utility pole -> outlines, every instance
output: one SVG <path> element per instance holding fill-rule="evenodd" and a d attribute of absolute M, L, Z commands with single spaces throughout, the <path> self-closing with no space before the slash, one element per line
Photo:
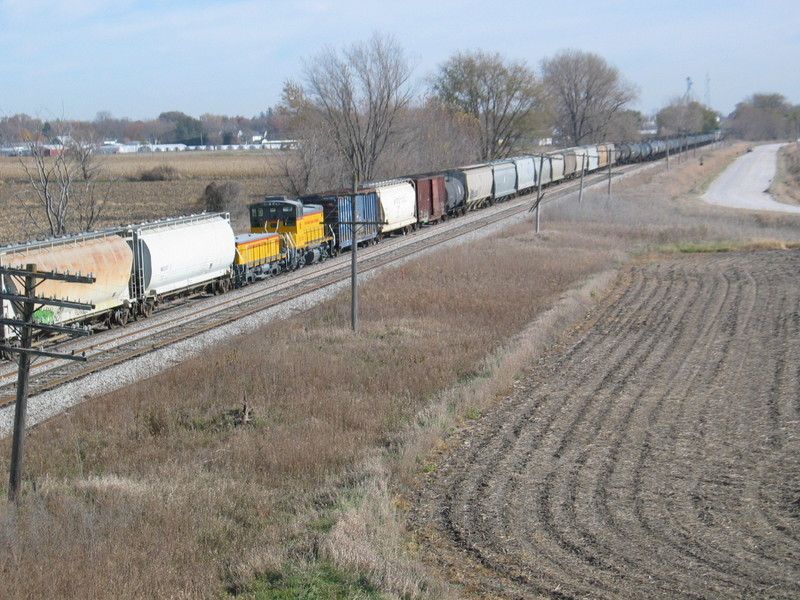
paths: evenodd
<path fill-rule="evenodd" d="M 584 178 L 586 167 L 586 153 L 584 152 L 581 156 L 581 162 L 582 166 L 581 168 L 580 185 L 579 190 L 578 203 L 581 204 L 582 202 L 582 197 L 584 186 Z"/>
<path fill-rule="evenodd" d="M 351 218 L 349 222 L 341 221 L 340 224 L 350 227 L 352 243 L 351 244 L 351 327 L 353 331 L 357 331 L 358 327 L 358 316 L 359 312 L 358 303 L 357 253 L 358 241 L 357 234 L 358 226 L 375 225 L 385 225 L 385 221 L 358 221 L 358 179 L 357 175 L 354 179 L 353 189 L 351 197 Z"/>
<path fill-rule="evenodd" d="M 686 76 L 686 81 L 687 87 L 683 99 L 680 128 L 681 141 L 679 147 L 678 162 L 680 163 L 689 159 L 686 155 L 686 150 L 688 150 L 687 127 L 686 119 L 688 118 L 688 111 L 691 98 L 691 90 L 693 83 L 691 77 Z"/>
<path fill-rule="evenodd" d="M 539 169 L 537 175 L 537 196 L 532 207 L 528 210 L 530 212 L 535 210 L 536 220 L 536 230 L 537 235 L 540 231 L 540 220 L 541 202 L 543 198 L 542 190 L 542 176 L 544 160 L 544 154 L 540 154 L 540 160 Z M 552 164 L 551 166 L 551 177 L 552 175 Z"/>
<path fill-rule="evenodd" d="M 351 327 L 354 332 L 358 330 L 358 300 L 357 277 L 357 248 L 358 244 L 357 237 L 357 229 L 356 225 L 357 219 L 357 196 L 359 179 L 357 175 L 354 178 L 352 199 L 351 202 L 351 221 L 350 225 L 352 242 L 351 247 Z"/>
<path fill-rule="evenodd" d="M 5 267 L 0 267 L 0 281 L 7 277 L 23 281 L 23 295 L 14 294 L 3 285 L 0 289 L 0 304 L 4 300 L 10 301 L 16 310 L 16 315 L 22 318 L 7 318 L 4 314 L 0 319 L 0 326 L 8 326 L 17 330 L 20 338 L 20 346 L 15 348 L 6 343 L 0 347 L 4 352 L 19 354 L 16 399 L 8 498 L 9 502 L 19 504 L 23 457 L 24 432 L 26 420 L 29 374 L 32 355 L 72 360 L 85 361 L 86 357 L 50 352 L 32 348 L 32 340 L 36 331 L 64 333 L 75 336 L 88 335 L 92 332 L 88 328 L 68 327 L 38 323 L 34 322 L 34 315 L 40 306 L 55 306 L 82 309 L 95 308 L 92 304 L 73 302 L 66 299 L 44 298 L 36 298 L 35 289 L 42 280 L 55 280 L 69 282 L 90 284 L 96 282 L 94 277 L 55 272 L 37 272 L 36 264 L 28 264 L 25 269 Z"/>
<path fill-rule="evenodd" d="M 537 197 L 528 212 L 532 212 L 535 211 L 536 217 L 536 233 L 540 233 L 540 227 L 542 203 L 544 195 L 542 191 L 542 179 L 543 167 L 545 158 L 545 154 L 540 154 L 539 170 L 537 174 Z M 563 155 L 549 155 L 548 160 L 550 167 L 549 171 L 551 182 L 553 177 L 553 160 L 564 160 Z"/>

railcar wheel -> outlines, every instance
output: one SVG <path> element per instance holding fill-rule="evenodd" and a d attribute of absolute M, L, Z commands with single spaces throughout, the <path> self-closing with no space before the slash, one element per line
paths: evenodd
<path fill-rule="evenodd" d="M 16 354 L 16 353 L 3 350 L 0 350 L 0 359 L 5 360 L 13 360 Z M 5 340 L 5 344 L 9 346 L 14 348 L 20 345 L 17 340 Z"/>
<path fill-rule="evenodd" d="M 116 322 L 119 326 L 125 326 L 128 322 L 130 314 L 128 308 L 116 310 L 114 315 Z"/>
<path fill-rule="evenodd" d="M 151 301 L 146 301 L 140 304 L 140 315 L 145 318 L 149 318 L 152 314 L 154 309 L 154 303 Z"/>

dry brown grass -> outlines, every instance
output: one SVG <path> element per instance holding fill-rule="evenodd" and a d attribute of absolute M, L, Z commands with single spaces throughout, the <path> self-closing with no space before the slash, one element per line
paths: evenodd
<path fill-rule="evenodd" d="M 800 206 L 800 142 L 788 144 L 779 150 L 776 176 L 769 190 L 779 201 Z"/>
<path fill-rule="evenodd" d="M 617 185 L 613 201 L 592 193 L 581 206 L 568 202 L 545 210 L 543 234 L 536 236 L 530 218 L 508 228 L 500 235 L 428 255 L 379 276 L 362 286 L 360 332 L 349 331 L 347 294 L 285 322 L 274 323 L 138 385 L 85 404 L 32 430 L 26 446 L 25 495 L 21 510 L 0 506 L 0 569 L 7 598 L 163 597 L 206 598 L 248 590 L 255 582 L 280 581 L 283 573 L 329 563 L 361 575 L 390 597 L 453 598 L 458 594 L 410 559 L 402 526 L 402 494 L 428 466 L 426 456 L 449 430 L 483 410 L 570 324 L 580 318 L 593 297 L 608 284 L 614 265 L 633 253 L 710 240 L 797 239 L 798 217 L 770 220 L 705 206 L 680 194 L 702 186 L 704 178 L 736 153 L 730 149 L 709 157 L 699 171 L 693 163 L 657 170 Z M 239 425 L 235 414 L 246 400 L 255 419 Z M 0 444 L 0 472 L 8 471 L 9 443 Z"/>

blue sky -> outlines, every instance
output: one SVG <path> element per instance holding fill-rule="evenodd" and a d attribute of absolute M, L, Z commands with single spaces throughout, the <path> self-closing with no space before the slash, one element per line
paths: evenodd
<path fill-rule="evenodd" d="M 540 61 L 570 47 L 599 54 L 640 90 L 640 99 L 631 107 L 651 114 L 686 92 L 686 77 L 693 79 L 692 96 L 726 115 L 752 93 L 782 93 L 791 103 L 800 103 L 800 3 L 796 0 L 595 1 L 471 0 L 0 0 L 0 117 L 23 113 L 44 119 L 93 120 L 100 110 L 135 120 L 156 118 L 161 112 L 177 110 L 196 117 L 206 113 L 251 117 L 278 103 L 285 80 L 302 80 L 303 64 L 329 48 L 338 49 L 368 38 L 375 32 L 393 35 L 405 50 L 420 91 L 439 65 L 457 52 L 481 49 L 526 62 L 538 72 Z"/>

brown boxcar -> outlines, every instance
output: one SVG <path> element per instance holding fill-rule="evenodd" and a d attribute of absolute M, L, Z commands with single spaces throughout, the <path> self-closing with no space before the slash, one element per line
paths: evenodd
<path fill-rule="evenodd" d="M 419 225 L 438 222 L 447 215 L 445 179 L 444 174 L 437 174 L 435 175 L 419 175 L 411 177 L 415 185 L 417 205 L 417 218 Z"/>

